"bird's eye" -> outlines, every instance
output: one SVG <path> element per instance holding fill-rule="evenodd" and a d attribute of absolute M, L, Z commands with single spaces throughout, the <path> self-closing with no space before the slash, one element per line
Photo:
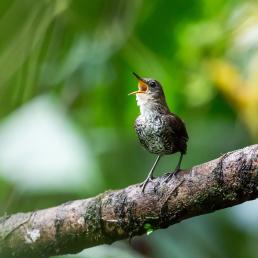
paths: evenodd
<path fill-rule="evenodd" d="M 155 86 L 156 88 L 156 82 L 155 81 L 151 81 L 149 84 L 150 86 L 154 88 Z"/>

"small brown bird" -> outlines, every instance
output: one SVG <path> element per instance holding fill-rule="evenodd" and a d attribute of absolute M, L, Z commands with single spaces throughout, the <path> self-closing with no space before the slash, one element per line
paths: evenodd
<path fill-rule="evenodd" d="M 180 158 L 174 172 L 170 173 L 167 178 L 168 180 L 179 171 L 183 156 L 186 152 L 187 148 L 188 135 L 183 121 L 169 110 L 161 84 L 157 81 L 149 78 L 142 78 L 134 72 L 133 74 L 138 80 L 138 90 L 131 93 L 128 95 L 136 94 L 137 105 L 140 107 L 140 113 L 135 122 L 135 129 L 141 144 L 150 152 L 158 155 L 158 156 L 145 181 L 141 185 L 143 193 L 148 182 L 152 180 L 154 170 L 161 156 L 180 152 Z"/>

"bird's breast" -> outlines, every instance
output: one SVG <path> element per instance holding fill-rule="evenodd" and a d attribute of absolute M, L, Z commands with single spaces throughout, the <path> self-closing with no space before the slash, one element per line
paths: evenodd
<path fill-rule="evenodd" d="M 137 119 L 135 124 L 135 128 L 139 138 L 140 142 L 146 149 L 152 153 L 159 154 L 168 154 L 173 152 L 173 142 L 169 141 L 168 142 L 169 137 L 171 134 L 170 129 L 166 123 L 166 120 L 162 118 L 164 117 L 161 115 L 154 114 L 152 115 L 140 115 Z"/>
<path fill-rule="evenodd" d="M 154 136 L 158 134 L 162 131 L 164 127 L 164 123 L 161 116 L 139 116 L 136 121 L 136 126 L 139 126 L 145 135 L 150 137 Z"/>

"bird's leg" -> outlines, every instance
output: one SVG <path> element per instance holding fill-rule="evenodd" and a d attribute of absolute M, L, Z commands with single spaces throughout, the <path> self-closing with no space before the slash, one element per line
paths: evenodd
<path fill-rule="evenodd" d="M 181 170 L 181 168 L 180 170 L 181 164 L 183 157 L 184 154 L 182 153 L 180 153 L 180 156 L 179 161 L 177 165 L 173 174 L 175 175 L 177 173 Z"/>
<path fill-rule="evenodd" d="M 182 153 L 181 152 L 180 157 L 178 163 L 174 171 L 168 174 L 165 181 L 168 182 L 172 177 L 172 176 L 177 174 L 180 170 L 181 164 L 183 157 L 184 154 Z"/>
<path fill-rule="evenodd" d="M 158 162 L 161 157 L 161 155 L 158 155 L 158 156 L 153 165 L 147 177 L 144 182 L 140 184 L 141 189 L 142 187 L 142 192 L 144 192 L 144 190 L 149 181 L 151 181 L 153 178 L 153 173 Z"/>

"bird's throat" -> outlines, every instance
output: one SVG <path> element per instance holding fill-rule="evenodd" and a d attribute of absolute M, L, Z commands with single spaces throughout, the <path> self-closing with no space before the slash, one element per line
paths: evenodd
<path fill-rule="evenodd" d="M 169 109 L 166 103 L 161 103 L 152 99 L 145 98 L 142 96 L 138 96 L 138 95 L 136 96 L 137 102 L 138 107 L 139 105 L 141 115 L 148 117 L 149 116 L 153 116 L 153 115 L 158 113 L 163 114 L 169 112 Z"/>

